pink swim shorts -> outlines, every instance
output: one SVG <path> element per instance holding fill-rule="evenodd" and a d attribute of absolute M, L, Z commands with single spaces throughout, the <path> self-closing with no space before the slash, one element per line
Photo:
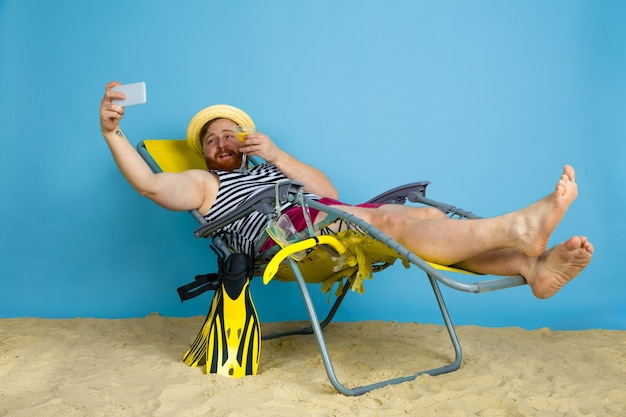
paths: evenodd
<path fill-rule="evenodd" d="M 302 208 L 299 206 L 295 206 L 286 210 L 283 214 L 286 214 L 290 219 L 296 230 L 299 232 L 303 230 L 307 227 Z M 330 198 L 322 197 L 321 199 L 317 200 L 319 203 L 330 206 L 334 205 L 339 206 L 350 206 L 350 204 L 344 203 Z M 374 203 L 364 203 L 356 205 L 356 207 L 375 208 L 382 206 L 382 204 Z M 272 239 L 268 239 L 261 249 L 262 251 L 266 250 L 276 244 Z M 309 212 L 311 220 L 314 222 L 319 210 L 309 207 Z"/>

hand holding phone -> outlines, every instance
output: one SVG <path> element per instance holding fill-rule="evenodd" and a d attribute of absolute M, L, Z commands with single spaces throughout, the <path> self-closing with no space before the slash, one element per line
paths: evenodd
<path fill-rule="evenodd" d="M 146 103 L 146 89 L 145 82 L 139 82 L 137 83 L 127 84 L 118 86 L 111 89 L 113 91 L 121 92 L 126 95 L 126 100 L 113 99 L 112 103 L 123 107 L 128 106 Z"/>

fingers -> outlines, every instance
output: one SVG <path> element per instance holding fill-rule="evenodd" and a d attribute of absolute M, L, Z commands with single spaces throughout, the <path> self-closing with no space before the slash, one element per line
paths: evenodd
<path fill-rule="evenodd" d="M 258 132 L 247 135 L 240 149 L 240 151 L 250 156 L 257 156 L 269 162 L 273 161 L 280 152 L 280 150 L 267 135 Z"/>
<path fill-rule="evenodd" d="M 246 135 L 241 147 L 239 149 L 247 154 L 255 154 L 259 152 L 271 145 L 272 143 L 268 136 L 264 134 L 258 133 L 253 133 Z"/>
<path fill-rule="evenodd" d="M 112 81 L 108 83 L 107 83 L 105 87 L 105 93 L 115 87 L 118 86 L 122 85 L 123 84 L 117 81 Z"/>
<path fill-rule="evenodd" d="M 124 114 L 124 107 L 111 103 L 111 98 L 104 98 L 101 104 L 100 111 L 102 118 L 121 118 Z M 112 98 L 117 98 L 116 96 Z"/>
<path fill-rule="evenodd" d="M 110 89 L 122 84 L 116 81 L 113 81 L 106 84 L 105 89 L 105 93 L 101 102 L 100 109 L 100 120 L 102 131 L 113 131 L 118 125 L 124 114 L 124 107 L 114 104 L 111 100 L 118 99 L 125 99 L 125 95 L 119 92 L 113 91 Z"/>
<path fill-rule="evenodd" d="M 113 104 L 109 104 L 111 105 L 101 107 L 101 118 L 106 119 L 116 119 L 118 120 L 122 118 L 124 114 L 124 107 L 118 106 Z"/>
<path fill-rule="evenodd" d="M 105 94 L 102 101 L 103 105 L 106 103 L 112 108 L 119 112 L 120 108 L 123 114 L 123 107 L 113 104 L 111 100 L 123 100 L 127 97 L 123 93 L 111 90 L 115 87 L 122 85 L 120 82 L 114 81 L 110 81 L 112 82 L 107 83 L 105 87 Z"/>

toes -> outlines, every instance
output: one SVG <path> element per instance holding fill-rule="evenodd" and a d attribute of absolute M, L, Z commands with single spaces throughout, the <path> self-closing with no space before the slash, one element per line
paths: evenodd
<path fill-rule="evenodd" d="M 579 238 L 575 236 L 573 237 L 572 237 L 568 240 L 564 242 L 565 249 L 568 251 L 571 251 L 581 247 L 581 242 Z"/>
<path fill-rule="evenodd" d="M 593 253 L 594 248 L 591 242 L 584 236 L 574 236 L 564 243 L 567 250 L 575 250 L 579 248 L 583 249 L 589 253 Z"/>
<path fill-rule="evenodd" d="M 566 165 L 564 166 L 563 175 L 567 177 L 568 180 L 575 181 L 575 172 L 574 168 L 570 165 Z"/>

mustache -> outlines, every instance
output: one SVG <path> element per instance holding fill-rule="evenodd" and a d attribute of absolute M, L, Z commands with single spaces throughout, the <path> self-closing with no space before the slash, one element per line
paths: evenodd
<path fill-rule="evenodd" d="M 227 145 L 222 145 L 224 146 L 219 147 L 217 151 L 219 153 L 230 152 L 236 154 L 239 152 L 232 147 Z"/>

